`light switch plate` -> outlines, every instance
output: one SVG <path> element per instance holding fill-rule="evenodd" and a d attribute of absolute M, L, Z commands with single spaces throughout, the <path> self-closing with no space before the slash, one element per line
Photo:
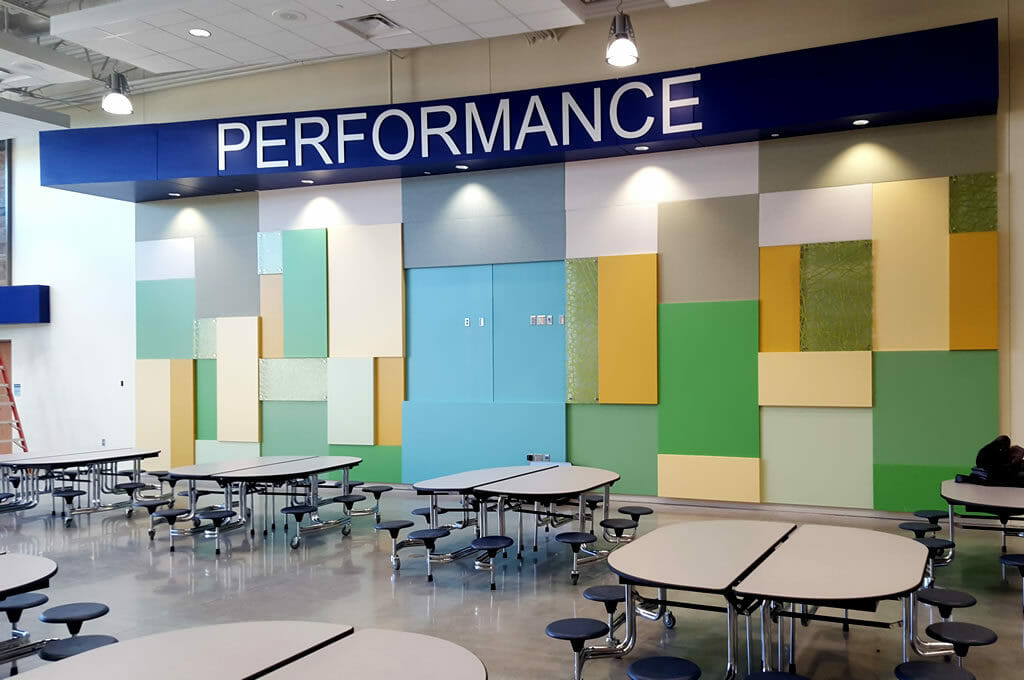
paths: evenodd
<path fill-rule="evenodd" d="M 464 320 L 464 326 L 466 327 L 470 327 L 471 324 L 470 317 L 465 317 Z"/>

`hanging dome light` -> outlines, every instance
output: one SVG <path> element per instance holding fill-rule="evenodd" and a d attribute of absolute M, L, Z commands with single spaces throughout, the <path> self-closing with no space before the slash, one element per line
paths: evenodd
<path fill-rule="evenodd" d="M 110 91 L 105 94 L 101 102 L 101 108 L 108 113 L 119 115 L 129 115 L 133 113 L 133 106 L 131 101 L 127 95 L 128 87 L 127 81 L 124 75 L 119 73 L 111 73 L 109 81 L 109 85 Z"/>
<path fill-rule="evenodd" d="M 638 63 L 638 50 L 634 30 L 629 15 L 624 13 L 620 10 L 613 18 L 609 33 L 609 38 L 606 50 L 606 60 L 608 64 L 618 67 L 626 67 Z"/>

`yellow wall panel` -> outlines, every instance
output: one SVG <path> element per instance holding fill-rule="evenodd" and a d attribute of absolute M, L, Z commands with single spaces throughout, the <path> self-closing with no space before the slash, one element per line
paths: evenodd
<path fill-rule="evenodd" d="M 872 407 L 872 353 L 868 351 L 854 352 L 771 352 L 759 354 L 758 369 L 759 405 L 764 406 Z"/>
<path fill-rule="evenodd" d="M 658 495 L 663 497 L 740 502 L 760 502 L 760 458 L 737 457 L 658 454 Z"/>
<path fill-rule="evenodd" d="M 136 375 L 135 379 L 136 397 L 136 447 L 160 449 L 160 455 L 155 459 L 147 459 L 145 466 L 151 469 L 169 469 L 171 465 L 172 438 L 171 417 L 171 360 L 165 359 L 136 360 Z"/>
<path fill-rule="evenodd" d="M 800 245 L 761 247 L 759 265 L 759 335 L 761 352 L 796 352 L 800 350 Z"/>
<path fill-rule="evenodd" d="M 259 362 L 260 348 L 260 319 L 256 317 L 220 317 L 217 321 L 217 435 L 218 441 L 260 442 Z"/>
<path fill-rule="evenodd" d="M 375 426 L 374 441 L 376 445 L 400 446 L 402 442 L 402 403 L 405 398 L 405 358 L 375 358 Z"/>
<path fill-rule="evenodd" d="M 261 356 L 265 358 L 280 358 L 284 356 L 283 351 L 283 275 L 278 274 L 260 276 L 260 306 L 262 351 Z"/>
<path fill-rule="evenodd" d="M 949 291 L 950 339 L 950 350 L 977 350 L 998 349 L 999 341 L 998 312 L 998 258 L 999 236 L 997 231 L 951 234 L 949 259 L 950 275 Z"/>
<path fill-rule="evenodd" d="M 874 328 L 873 349 L 878 350 L 948 350 L 950 346 L 950 323 L 948 177 L 883 183 L 873 186 Z"/>
<path fill-rule="evenodd" d="M 170 360 L 170 397 L 169 410 L 170 432 L 170 467 L 177 467 L 195 464 L 195 459 L 194 360 Z"/>
<path fill-rule="evenodd" d="M 656 253 L 636 255 L 598 257 L 598 398 L 600 403 L 653 404 L 658 402 L 658 341 L 657 336 L 658 262 Z"/>

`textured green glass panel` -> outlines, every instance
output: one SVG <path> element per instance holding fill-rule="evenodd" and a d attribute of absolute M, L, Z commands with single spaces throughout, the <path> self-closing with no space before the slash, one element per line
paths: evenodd
<path fill-rule="evenodd" d="M 283 307 L 284 327 L 283 331 L 284 353 L 285 357 L 326 357 L 328 338 L 326 229 L 321 229 L 284 231 L 282 239 L 283 263 Z"/>
<path fill-rule="evenodd" d="M 951 233 L 993 231 L 997 230 L 997 182 L 995 173 L 978 174 L 953 176 L 949 178 L 949 216 Z"/>
<path fill-rule="evenodd" d="M 200 359 L 195 362 L 195 423 L 197 440 L 217 440 L 217 382 L 216 361 L 211 359 Z"/>
<path fill-rule="evenodd" d="M 401 483 L 402 460 L 401 456 L 402 446 L 369 446 L 347 445 L 330 445 L 330 456 L 350 456 L 359 457 L 364 460 L 350 473 L 351 478 L 367 482 Z M 326 473 L 325 478 L 338 480 L 342 480 L 342 471 Z"/>
<path fill-rule="evenodd" d="M 216 319 L 212 318 L 204 318 L 202 319 L 195 319 L 193 327 L 193 356 L 197 359 L 216 359 Z"/>
<path fill-rule="evenodd" d="M 567 407 L 567 460 L 575 465 L 603 468 L 617 472 L 622 478 L 612 487 L 615 493 L 643 495 L 657 495 L 658 437 L 658 409 L 653 405 L 574 404 Z"/>
<path fill-rule="evenodd" d="M 875 464 L 873 473 L 874 505 L 875 510 L 910 512 L 922 509 L 945 508 L 946 502 L 940 497 L 940 486 L 942 481 L 954 478 L 957 473 L 969 473 L 973 460 L 960 467 L 944 466 Z"/>
<path fill-rule="evenodd" d="M 193 324 L 195 316 L 195 279 L 190 279 L 136 281 L 136 342 L 138 359 L 193 359 Z"/>
<path fill-rule="evenodd" d="M 283 270 L 282 239 L 282 232 L 259 232 L 257 236 L 258 242 L 258 274 L 281 274 Z"/>
<path fill-rule="evenodd" d="M 871 349 L 873 308 L 872 241 L 855 241 L 808 244 L 801 246 L 800 265 L 801 288 L 800 335 L 800 347 L 802 351 L 865 351 Z"/>
<path fill-rule="evenodd" d="M 567 403 L 595 403 L 598 399 L 598 262 L 596 258 L 566 260 L 566 303 Z"/>
<path fill-rule="evenodd" d="M 263 401 L 262 406 L 262 456 L 291 455 L 304 455 L 325 456 L 330 454 L 327 439 L 327 402 L 273 401 Z"/>

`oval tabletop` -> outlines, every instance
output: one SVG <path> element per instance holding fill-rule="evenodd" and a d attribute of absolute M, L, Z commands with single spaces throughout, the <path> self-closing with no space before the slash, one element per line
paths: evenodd
<path fill-rule="evenodd" d="M 340 641 L 283 667 L 265 676 L 269 680 L 306 680 L 312 678 L 331 680 L 343 678 L 372 678 L 376 680 L 405 680 L 418 677 L 440 677 L 446 680 L 486 680 L 487 672 L 479 658 L 461 646 L 439 638 L 415 633 L 376 629 L 361 629 Z"/>
<path fill-rule="evenodd" d="M 426 492 L 455 492 L 472 490 L 476 487 L 542 471 L 554 466 L 535 465 L 537 466 L 523 465 L 472 470 L 421 481 L 413 484 L 414 490 Z"/>
<path fill-rule="evenodd" d="M 918 588 L 922 582 L 929 551 L 921 544 L 911 538 L 865 529 L 819 525 L 801 525 L 735 588 L 735 593 L 789 602 L 819 603 L 885 599 L 903 595 Z"/>
<path fill-rule="evenodd" d="M 0 557 L 0 599 L 13 595 L 49 585 L 49 580 L 58 570 L 57 563 L 48 558 L 17 553 L 2 553 Z"/>
<path fill-rule="evenodd" d="M 568 465 L 550 467 L 534 474 L 518 476 L 503 481 L 476 487 L 477 492 L 496 496 L 501 495 L 522 498 L 550 498 L 575 495 L 614 483 L 621 478 L 617 473 L 605 469 Z"/>
<path fill-rule="evenodd" d="M 966 483 L 959 483 L 954 480 L 947 480 L 941 483 L 941 496 L 951 504 L 977 506 L 1014 511 L 1024 511 L 1024 488 L 999 486 L 989 486 Z"/>
<path fill-rule="evenodd" d="M 340 640 L 352 632 L 352 626 L 300 621 L 258 621 L 195 627 L 141 637 L 100 648 L 22 674 L 34 680 L 59 680 L 113 677 L 115 669 L 150 680 L 223 680 L 262 674 L 280 664 L 288 663 Z"/>
<path fill-rule="evenodd" d="M 196 464 L 174 468 L 168 471 L 168 475 L 172 478 L 181 479 L 211 479 L 218 474 L 222 473 L 248 469 L 261 466 L 273 465 L 283 462 L 302 460 L 310 456 L 282 456 L 278 457 L 253 457 L 213 462 Z"/>
<path fill-rule="evenodd" d="M 214 479 L 226 481 L 244 481 L 299 478 L 321 473 L 355 467 L 362 462 L 362 458 L 347 456 L 314 456 L 296 460 L 279 462 L 245 469 L 221 472 L 211 475 Z"/>

